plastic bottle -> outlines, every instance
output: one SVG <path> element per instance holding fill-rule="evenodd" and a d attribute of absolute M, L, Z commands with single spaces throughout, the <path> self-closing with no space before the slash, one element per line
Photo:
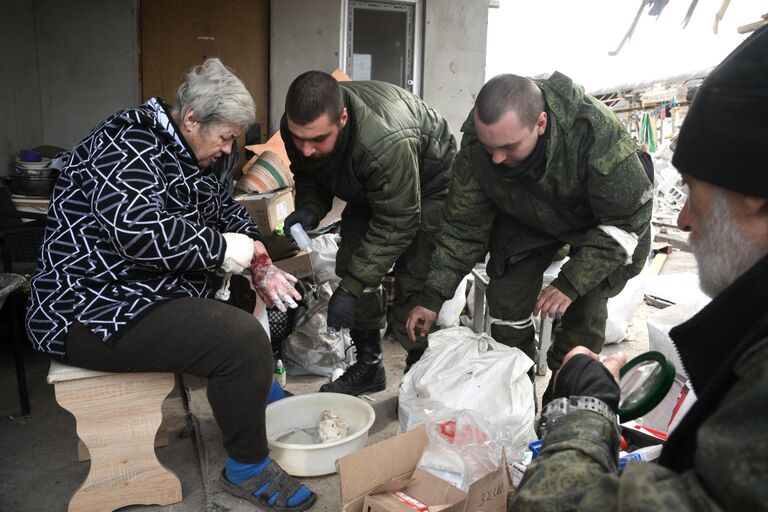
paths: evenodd
<path fill-rule="evenodd" d="M 285 388 L 286 384 L 286 370 L 281 359 L 278 359 L 274 373 L 274 379 L 277 381 L 281 388 Z"/>
<path fill-rule="evenodd" d="M 291 235 L 298 246 L 302 250 L 306 252 L 312 252 L 312 245 L 311 241 L 309 237 L 304 230 L 302 225 L 297 222 L 291 226 L 290 231 Z"/>

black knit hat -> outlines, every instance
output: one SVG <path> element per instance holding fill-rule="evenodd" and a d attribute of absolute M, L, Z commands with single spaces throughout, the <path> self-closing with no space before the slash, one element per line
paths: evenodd
<path fill-rule="evenodd" d="M 768 25 L 750 36 L 719 64 L 703 82 L 691 104 L 680 131 L 672 163 L 681 172 L 717 186 L 757 197 L 768 197 Z"/>

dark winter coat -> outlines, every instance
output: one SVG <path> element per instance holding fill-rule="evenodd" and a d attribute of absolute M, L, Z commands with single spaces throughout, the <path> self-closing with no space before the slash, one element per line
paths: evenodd
<path fill-rule="evenodd" d="M 240 232 L 258 241 L 260 233 L 243 207 L 235 202 L 210 168 L 202 170 L 161 101 L 152 98 L 142 106 L 118 112 L 96 127 L 74 149 L 56 184 L 51 200 L 38 269 L 32 279 L 27 321 L 29 336 L 36 350 L 61 355 L 65 353 L 64 343 L 70 325 L 77 320 L 106 342 L 126 324 L 155 304 L 175 298 L 209 296 L 208 274 L 222 263 L 226 247 L 222 232 Z"/>

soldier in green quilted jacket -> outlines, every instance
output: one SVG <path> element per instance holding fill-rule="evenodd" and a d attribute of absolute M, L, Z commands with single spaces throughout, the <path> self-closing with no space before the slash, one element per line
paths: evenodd
<path fill-rule="evenodd" d="M 440 211 L 447 194 L 456 144 L 446 120 L 417 97 L 393 85 L 375 81 L 338 83 L 330 74 L 312 70 L 295 79 L 287 93 L 286 112 L 281 121 L 281 131 L 296 183 L 296 211 L 285 220 L 286 231 L 295 223 L 301 223 L 305 230 L 313 229 L 330 209 L 335 195 L 346 202 L 341 221 L 341 240 L 336 261 L 336 272 L 342 281 L 329 301 L 328 326 L 332 328 L 350 327 L 358 361 L 337 380 L 322 386 L 321 390 L 355 395 L 384 389 L 386 384 L 380 342 L 380 330 L 385 326 L 385 313 L 381 290 L 381 280 L 392 268 L 395 276 L 395 303 L 388 311 L 390 332 L 409 352 L 406 364 L 410 365 L 418 359 L 426 345 L 425 338 L 411 344 L 404 329 L 414 295 L 421 291 L 429 266 L 429 255 L 434 249 L 434 237 L 439 228 Z"/>
<path fill-rule="evenodd" d="M 653 187 L 636 153 L 637 148 L 613 112 L 557 71 L 549 79 L 537 81 L 513 75 L 500 75 L 490 80 L 481 90 L 464 125 L 462 143 L 453 168 L 450 190 L 444 209 L 444 219 L 425 286 L 409 316 L 407 328 L 412 339 L 430 329 L 443 302 L 452 297 L 461 279 L 490 252 L 487 270 L 490 280 L 486 291 L 493 338 L 534 357 L 534 315 L 562 318 L 555 330 L 555 340 L 546 358 L 550 369 L 558 369 L 566 352 L 578 344 L 599 352 L 604 343 L 608 299 L 621 291 L 627 281 L 641 271 L 649 251 Z M 555 280 L 542 291 L 543 274 L 558 253 L 566 249 L 570 257 Z"/>

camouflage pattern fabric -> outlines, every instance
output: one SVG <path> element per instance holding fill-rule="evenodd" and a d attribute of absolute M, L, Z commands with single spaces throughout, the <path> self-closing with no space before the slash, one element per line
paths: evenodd
<path fill-rule="evenodd" d="M 636 147 L 612 111 L 585 93 L 582 88 L 560 73 L 555 73 L 550 79 L 537 82 L 545 95 L 549 112 L 549 132 L 546 149 L 546 172 L 539 181 L 525 180 L 510 181 L 501 177 L 500 167 L 493 164 L 477 137 L 471 111 L 462 129 L 464 133 L 460 151 L 454 164 L 450 190 L 444 209 L 444 223 L 438 237 L 425 290 L 415 302 L 437 312 L 442 302 L 450 298 L 461 279 L 490 251 L 488 273 L 491 278 L 503 276 L 509 266 L 545 249 L 571 244 L 570 258 L 553 284 L 575 301 L 605 282 L 609 289 L 620 291 L 628 279 L 640 272 L 650 248 L 650 220 L 652 209 L 652 186 L 636 154 Z M 617 242 L 600 229 L 598 225 L 611 225 L 638 236 L 639 242 L 629 265 L 625 265 L 626 254 Z"/>
<path fill-rule="evenodd" d="M 575 346 L 584 346 L 595 352 L 599 353 L 603 347 L 607 314 L 607 301 L 625 285 L 622 281 L 618 287 L 611 287 L 606 280 L 573 302 L 562 317 L 561 321 L 556 323 L 553 332 L 553 341 L 547 355 L 547 367 L 554 371 L 560 367 L 564 356 Z M 555 249 L 539 251 L 509 266 L 503 275 L 491 279 L 485 292 L 491 318 L 522 321 L 529 317 L 541 290 L 543 273 L 553 260 Z M 535 333 L 533 325 L 523 328 L 519 328 L 493 323 L 491 327 L 491 334 L 494 339 L 508 346 L 518 348 L 535 361 Z"/>
<path fill-rule="evenodd" d="M 617 473 L 618 439 L 608 420 L 598 414 L 587 411 L 577 411 L 562 418 L 545 440 L 540 456 L 529 467 L 508 510 L 517 512 L 566 510 L 637 511 L 659 512 L 674 511 L 751 511 L 768 510 L 768 443 L 765 439 L 768 423 L 768 338 L 762 338 L 741 356 L 733 370 L 737 380 L 712 414 L 704 418 L 695 433 L 696 439 L 692 468 L 677 472 L 655 463 L 631 462 L 621 474 Z"/>

